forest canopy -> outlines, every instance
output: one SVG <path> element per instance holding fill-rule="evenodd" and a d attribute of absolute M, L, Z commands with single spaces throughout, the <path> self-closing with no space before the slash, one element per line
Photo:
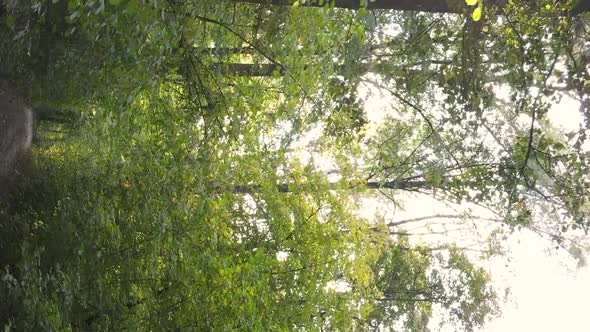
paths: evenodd
<path fill-rule="evenodd" d="M 149 0 L 4 0 L 0 2 L 0 75 L 37 114 L 35 143 L 11 179 L 11 189 L 0 187 L 0 322 L 6 331 L 123 331 L 227 331 L 424 331 L 441 327 L 462 331 L 476 330 L 500 313 L 501 299 L 481 261 L 502 254 L 502 239 L 525 228 L 557 248 L 581 256 L 587 248 L 590 208 L 588 160 L 590 61 L 586 1 L 444 0 L 397 1 L 345 0 L 227 0 L 205 1 Z M 364 216 L 364 201 L 402 210 L 407 200 L 434 201 L 457 207 L 474 207 L 475 212 L 424 214 L 424 210 L 405 211 L 413 217 Z M 574 131 L 557 128 L 547 113 L 565 97 L 579 101 L 582 122 Z M 463 240 L 444 237 L 459 227 Z M 466 245 L 465 237 L 478 245 Z"/>

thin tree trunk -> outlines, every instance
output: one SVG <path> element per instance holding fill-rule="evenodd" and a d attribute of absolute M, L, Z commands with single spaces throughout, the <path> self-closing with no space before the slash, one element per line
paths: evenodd
<path fill-rule="evenodd" d="M 354 189 L 358 188 L 362 185 L 367 189 L 381 189 L 404 190 L 432 189 L 433 185 L 429 182 L 425 181 L 397 181 L 379 182 L 369 181 L 361 184 L 351 184 L 347 187 L 343 188 L 341 184 L 336 182 L 329 183 L 328 190 L 349 189 Z M 279 184 L 277 187 L 278 191 L 284 193 L 317 190 L 317 188 L 311 188 L 304 185 L 288 184 Z M 234 193 L 250 194 L 261 191 L 261 186 L 257 185 L 236 185 L 234 188 Z"/>
<path fill-rule="evenodd" d="M 203 54 L 220 55 L 248 54 L 250 54 L 255 52 L 255 50 L 251 47 L 214 47 L 210 48 L 205 48 L 198 50 Z"/>
<path fill-rule="evenodd" d="M 275 70 L 278 70 L 280 76 L 284 76 L 285 69 L 279 65 L 270 63 L 266 64 L 255 64 L 233 63 L 221 63 L 213 66 L 214 70 L 216 70 L 223 74 L 230 75 L 234 75 L 248 77 L 266 77 L 271 76 Z"/>
<path fill-rule="evenodd" d="M 212 69 L 226 75 L 232 75 L 248 77 L 265 77 L 272 76 L 275 71 L 277 72 L 279 76 L 284 76 L 286 71 L 290 69 L 279 65 L 271 63 L 254 64 L 240 63 L 219 63 L 212 66 Z M 366 65 L 365 71 L 374 71 L 375 69 L 370 65 Z M 340 71 L 346 66 L 337 66 L 335 70 Z M 307 66 L 296 68 L 300 70 L 305 70 Z"/>

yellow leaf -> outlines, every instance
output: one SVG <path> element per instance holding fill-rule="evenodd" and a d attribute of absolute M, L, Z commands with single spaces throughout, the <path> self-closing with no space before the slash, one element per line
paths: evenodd
<path fill-rule="evenodd" d="M 473 6 L 477 4 L 478 2 L 478 0 L 465 0 L 466 4 L 470 6 Z"/>
<path fill-rule="evenodd" d="M 126 179 L 125 179 L 121 181 L 120 184 L 124 189 L 128 189 L 131 188 L 131 183 Z"/>
<path fill-rule="evenodd" d="M 11 28 L 15 25 L 15 17 L 11 15 L 8 15 L 6 18 L 6 22 L 5 22 L 8 27 Z"/>
<path fill-rule="evenodd" d="M 481 8 L 476 8 L 473 13 L 472 16 L 473 20 L 475 21 L 479 21 L 481 18 Z"/>

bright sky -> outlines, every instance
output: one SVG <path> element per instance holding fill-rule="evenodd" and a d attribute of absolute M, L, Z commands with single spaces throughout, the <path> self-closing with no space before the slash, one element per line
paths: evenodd
<path fill-rule="evenodd" d="M 590 331 L 590 318 L 587 313 L 590 306 L 590 267 L 587 266 L 577 270 L 575 263 L 563 255 L 550 254 L 546 252 L 547 242 L 527 232 L 519 234 L 515 234 L 510 242 L 512 262 L 506 262 L 506 258 L 498 259 L 490 263 L 490 268 L 494 278 L 499 279 L 504 279 L 510 287 L 512 301 L 503 305 L 503 316 L 496 319 L 483 330 L 487 332 L 501 331 L 502 332 L 521 331 L 550 332 L 560 331 L 575 332 Z"/>
<path fill-rule="evenodd" d="M 490 269 L 494 278 L 503 279 L 510 286 L 512 302 L 506 303 L 503 307 L 503 316 L 492 322 L 484 331 L 489 332 L 532 331 L 539 332 L 562 331 L 575 332 L 590 331 L 590 318 L 587 313 L 590 306 L 590 266 L 578 268 L 573 260 L 565 254 L 551 254 L 546 251 L 548 243 L 530 232 L 522 232 L 513 235 L 509 242 L 511 263 L 502 257 L 490 263 Z M 559 104 L 553 106 L 548 113 L 549 120 L 564 132 L 577 131 L 582 119 L 578 111 L 580 102 L 570 97 L 563 97 Z"/>
<path fill-rule="evenodd" d="M 484 328 L 484 332 L 503 332 L 518 331 L 551 332 L 560 331 L 575 332 L 590 331 L 590 317 L 588 313 L 590 306 L 590 266 L 577 268 L 576 263 L 567 253 L 548 252 L 551 243 L 528 231 L 514 233 L 508 241 L 509 254 L 492 260 L 487 266 L 499 288 L 509 287 L 510 291 L 507 300 L 502 306 L 502 316 L 497 318 Z M 579 101 L 573 97 L 565 96 L 549 110 L 548 117 L 556 128 L 563 132 L 577 132 L 582 119 L 579 109 Z M 375 211 L 384 212 L 387 220 L 417 217 L 415 210 L 420 212 L 420 216 L 441 213 L 441 207 L 435 203 L 415 199 L 406 201 L 405 211 L 388 210 L 373 201 L 367 200 L 361 215 L 368 217 Z M 391 105 L 396 104 L 388 94 L 369 87 L 360 93 L 368 97 L 366 107 L 369 122 L 380 123 L 387 114 L 391 114 Z"/>

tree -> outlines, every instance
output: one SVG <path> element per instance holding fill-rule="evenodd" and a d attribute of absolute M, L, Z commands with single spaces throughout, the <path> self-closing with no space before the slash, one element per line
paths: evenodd
<path fill-rule="evenodd" d="M 357 9 L 364 8 L 370 10 L 387 10 L 416 11 L 436 13 L 465 13 L 465 7 L 463 3 L 452 5 L 452 1 L 431 0 L 411 1 L 391 1 L 383 0 L 365 2 L 357 0 L 336 0 L 332 1 L 312 0 L 308 1 L 296 2 L 297 6 L 308 7 L 323 7 L 332 6 L 336 8 Z M 289 6 L 294 5 L 295 1 L 289 0 L 234 0 L 232 1 L 240 2 L 271 5 Z M 576 2 L 574 7 L 569 12 L 570 15 L 574 16 L 590 10 L 590 6 L 586 0 L 581 0 Z M 495 6 L 502 9 L 509 2 L 506 0 L 483 0 L 484 6 Z"/>
<path fill-rule="evenodd" d="M 370 191 L 384 193 L 396 204 L 395 191 L 422 192 L 453 201 L 470 201 L 501 212 L 496 219 L 512 227 L 529 227 L 567 240 L 572 228 L 587 225 L 587 203 L 581 200 L 587 180 L 581 154 L 552 135 L 541 119 L 548 102 L 529 91 L 533 88 L 548 89 L 547 78 L 555 76 L 555 57 L 571 53 L 563 62 L 572 69 L 567 79 L 579 83 L 577 44 L 570 36 L 570 23 L 560 17 L 565 5 L 521 8 L 505 5 L 506 21 L 474 22 L 457 15 L 417 15 L 400 11 L 356 12 L 331 8 L 300 8 L 215 2 L 68 1 L 66 5 L 34 0 L 31 7 L 7 8 L 0 34 L 0 56 L 13 79 L 33 77 L 29 89 L 33 105 L 56 105 L 80 111 L 79 124 L 52 145 L 35 149 L 32 168 L 10 201 L 1 207 L 0 268 L 5 272 L 0 288 L 2 321 L 18 330 L 173 330 L 313 330 L 376 330 L 387 327 L 419 331 L 426 328 L 434 310 L 455 329 L 473 330 L 497 313 L 496 295 L 486 272 L 458 245 L 430 246 L 402 229 L 413 221 L 364 220 L 355 214 L 353 199 Z M 382 120 L 375 136 L 365 139 L 362 135 L 367 122 L 360 99 L 362 84 L 375 84 L 393 96 L 400 117 Z M 334 159 L 340 181 L 329 180 L 324 170 L 290 152 L 300 138 L 319 128 L 325 131 L 315 145 Z M 271 75 L 253 76 L 222 69 L 229 64 L 273 69 Z M 507 84 L 516 101 L 502 101 L 488 84 Z M 48 54 L 43 51 L 42 31 L 51 31 L 55 46 Z M 563 221 L 546 218 L 545 208 L 555 203 Z M 511 117 L 516 113 L 529 115 L 526 125 L 515 124 Z M 44 16 L 48 8 L 55 8 L 49 20 Z"/>
<path fill-rule="evenodd" d="M 420 11 L 438 13 L 455 13 L 460 12 L 460 5 L 458 8 L 454 8 L 448 5 L 447 1 L 432 0 L 410 1 L 369 1 L 364 4 L 360 1 L 354 0 L 338 0 L 334 1 L 310 1 L 298 2 L 296 6 L 317 7 L 323 7 L 332 6 L 336 8 L 357 9 L 363 8 L 370 9 L 398 10 L 409 11 Z M 261 4 L 289 6 L 293 5 L 294 1 L 286 0 L 236 0 L 236 2 L 241 2 Z M 494 5 L 497 1 L 490 1 Z M 506 1 L 500 1 L 501 4 Z"/>
<path fill-rule="evenodd" d="M 586 12 L 590 10 L 590 2 L 589 2 L 585 0 L 578 0 L 580 1 L 576 1 L 574 6 L 570 11 L 570 15 L 574 16 Z"/>
<path fill-rule="evenodd" d="M 11 187 L 10 183 L 19 162 L 25 158 L 32 142 L 33 134 L 34 117 L 31 109 L 24 105 L 13 92 L 9 91 L 10 85 L 3 79 L 0 83 L 0 131 L 2 134 L 0 138 L 0 184 L 2 188 L 0 191 L 0 198 L 4 198 L 9 192 Z"/>

